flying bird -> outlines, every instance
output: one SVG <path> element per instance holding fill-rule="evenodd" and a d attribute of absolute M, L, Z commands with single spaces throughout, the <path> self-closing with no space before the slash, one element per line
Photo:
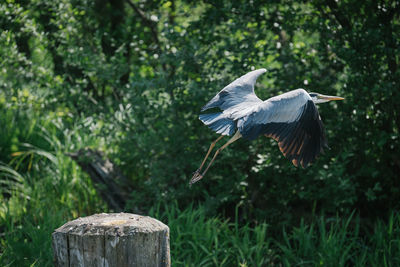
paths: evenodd
<path fill-rule="evenodd" d="M 315 104 L 324 103 L 333 100 L 343 100 L 344 98 L 336 96 L 329 96 L 316 93 L 309 93 L 303 89 L 296 89 L 263 101 L 257 97 L 254 91 L 255 82 L 260 75 L 266 72 L 266 69 L 258 69 L 245 74 L 225 87 L 202 108 L 201 112 L 213 108 L 219 108 L 221 112 L 200 115 L 199 119 L 206 125 L 221 136 L 211 143 L 207 153 L 200 166 L 194 173 L 190 185 L 202 179 L 219 153 L 229 145 L 242 137 L 249 140 L 253 140 L 261 135 L 275 139 L 278 143 L 280 150 L 286 158 L 292 162 L 296 167 L 300 165 L 304 168 L 314 161 L 327 145 L 324 127 Z M 211 161 L 205 170 L 201 172 L 206 160 L 216 144 L 224 136 L 232 136 L 227 142 L 216 151 Z"/>

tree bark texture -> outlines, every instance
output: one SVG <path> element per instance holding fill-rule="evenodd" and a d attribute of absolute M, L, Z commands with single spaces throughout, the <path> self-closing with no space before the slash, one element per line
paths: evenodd
<path fill-rule="evenodd" d="M 157 220 L 150 217 L 124 213 L 114 213 L 110 214 L 102 213 L 70 221 L 59 228 L 52 234 L 52 241 L 55 266 L 94 266 L 113 267 L 119 266 L 123 267 L 128 266 L 147 266 L 170 267 L 169 233 L 169 227 Z"/>

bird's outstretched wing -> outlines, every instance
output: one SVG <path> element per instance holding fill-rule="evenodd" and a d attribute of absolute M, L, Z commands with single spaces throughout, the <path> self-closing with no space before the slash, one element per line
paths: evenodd
<path fill-rule="evenodd" d="M 304 169 L 310 163 L 314 161 L 327 145 L 324 128 L 320 117 L 317 108 L 307 93 L 302 89 L 298 89 L 267 100 L 255 107 L 245 116 L 239 119 L 237 126 L 243 137 L 251 140 L 262 134 L 263 134 L 276 140 L 282 153 L 296 166 L 301 165 Z"/>
<path fill-rule="evenodd" d="M 246 74 L 237 79 L 224 88 L 203 107 L 201 111 L 217 107 L 223 111 L 210 114 L 202 114 L 198 117 L 203 123 L 217 133 L 224 135 L 232 135 L 236 130 L 236 119 L 242 115 L 239 114 L 246 114 L 246 111 L 263 102 L 254 94 L 254 85 L 258 76 L 266 72 L 266 69 L 260 69 L 253 71 Z"/>
<path fill-rule="evenodd" d="M 241 110 L 247 107 L 253 103 L 258 103 L 263 102 L 254 94 L 254 85 L 258 76 L 266 72 L 266 69 L 259 69 L 250 72 L 242 76 L 231 83 L 224 88 L 203 107 L 201 111 L 204 111 L 208 109 L 217 107 L 224 111 L 227 111 L 226 114 L 229 113 L 234 112 L 234 110 Z"/>

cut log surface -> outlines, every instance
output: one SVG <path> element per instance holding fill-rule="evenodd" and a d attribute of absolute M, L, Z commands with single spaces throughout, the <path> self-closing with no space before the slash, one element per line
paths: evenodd
<path fill-rule="evenodd" d="M 55 230 L 52 237 L 55 266 L 102 266 L 106 267 L 127 266 L 170 266 L 169 227 L 157 220 L 150 217 L 124 213 L 116 213 L 108 214 L 102 213 L 74 220 L 67 223 Z"/>

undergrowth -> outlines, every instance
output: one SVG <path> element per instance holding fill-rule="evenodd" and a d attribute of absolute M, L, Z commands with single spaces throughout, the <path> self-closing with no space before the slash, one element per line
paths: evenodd
<path fill-rule="evenodd" d="M 209 215 L 209 210 L 203 205 L 191 205 L 184 209 L 179 208 L 177 203 L 154 203 L 153 208 L 146 214 L 156 218 L 167 224 L 170 228 L 172 266 L 398 266 L 400 262 L 400 215 L 393 212 L 387 220 L 378 220 L 368 229 L 364 227 L 361 219 L 355 213 L 343 218 L 338 216 L 334 217 L 314 216 L 306 221 L 302 219 L 299 225 L 288 225 L 277 232 L 272 225 L 265 223 L 239 222 L 237 208 L 233 220 Z M 72 126 L 68 130 L 58 122 L 47 117 L 47 121 L 32 120 L 18 128 L 28 130 L 10 134 L 28 142 L 15 142 L 8 147 L 11 157 L 8 163 L 0 163 L 0 179 L 2 192 L 0 206 L 0 266 L 52 266 L 51 233 L 64 223 L 75 218 L 99 212 L 108 212 L 107 207 L 98 196 L 88 177 L 65 153 L 89 144 L 99 146 L 99 140 L 79 137 L 84 134 L 84 129 Z M 39 127 L 40 123 L 47 123 L 47 129 Z M 19 123 L 18 118 L 8 118 L 15 123 Z M 33 135 L 32 127 L 39 134 Z"/>

